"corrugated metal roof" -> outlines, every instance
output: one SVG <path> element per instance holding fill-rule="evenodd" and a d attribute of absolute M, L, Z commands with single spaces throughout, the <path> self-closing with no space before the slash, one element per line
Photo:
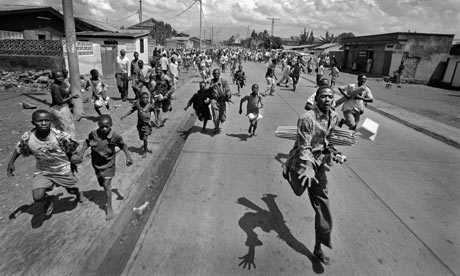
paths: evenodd
<path fill-rule="evenodd" d="M 341 44 L 339 43 L 325 43 L 327 44 L 323 44 L 312 49 L 317 50 L 322 50 L 336 46 Z"/>
<path fill-rule="evenodd" d="M 115 32 L 119 31 L 119 29 L 102 22 L 92 20 L 84 18 L 79 17 L 75 17 L 76 20 L 79 20 L 87 24 L 92 25 L 105 31 Z"/>
<path fill-rule="evenodd" d="M 146 36 L 151 32 L 147 31 L 141 31 L 143 32 L 137 31 L 136 33 L 130 32 L 126 32 L 125 30 L 121 30 L 118 32 L 95 32 L 91 31 L 77 32 L 76 35 L 78 37 L 108 37 L 129 38 L 136 38 Z"/>

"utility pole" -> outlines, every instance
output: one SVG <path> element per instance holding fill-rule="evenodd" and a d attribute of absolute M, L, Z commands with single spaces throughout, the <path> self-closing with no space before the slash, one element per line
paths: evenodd
<path fill-rule="evenodd" d="M 274 21 L 277 20 L 281 20 L 278 18 L 267 18 L 267 20 L 271 20 L 272 21 L 271 28 L 271 32 L 270 43 L 270 47 L 269 47 L 271 51 L 272 36 L 273 38 L 274 28 Z"/>
<path fill-rule="evenodd" d="M 274 21 L 277 20 L 281 20 L 278 18 L 267 18 L 267 20 L 271 20 L 272 21 L 271 26 L 271 36 L 273 36 L 274 30 Z"/>
<path fill-rule="evenodd" d="M 73 9 L 73 2 L 68 0 L 62 0 L 64 19 L 66 42 L 65 46 L 67 51 L 68 62 L 69 68 L 69 74 L 71 86 L 71 96 L 78 95 L 79 97 L 72 100 L 72 102 L 74 105 L 73 110 L 74 118 L 78 121 L 80 120 L 83 112 L 83 108 L 82 99 L 80 91 L 80 78 L 79 65 L 77 51 L 77 46 L 74 16 Z"/>
<path fill-rule="evenodd" d="M 142 32 L 142 0 L 139 0 L 140 4 L 139 15 L 140 31 Z"/>
<path fill-rule="evenodd" d="M 200 30 L 199 45 L 199 50 L 201 54 L 202 42 L 202 0 L 199 0 L 200 4 Z"/>
<path fill-rule="evenodd" d="M 249 38 L 249 34 L 250 28 L 252 26 L 248 25 L 247 28 L 247 38 Z"/>
<path fill-rule="evenodd" d="M 211 28 L 211 45 L 213 45 L 213 35 L 214 37 L 213 25 Z"/>

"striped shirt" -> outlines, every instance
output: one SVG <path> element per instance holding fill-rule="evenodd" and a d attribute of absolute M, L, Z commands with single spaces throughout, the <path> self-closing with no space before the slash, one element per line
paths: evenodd
<path fill-rule="evenodd" d="M 303 173 L 305 169 L 301 165 L 305 165 L 309 162 L 318 166 L 322 163 L 323 151 L 329 144 L 328 139 L 339 120 L 337 113 L 331 109 L 327 114 L 324 113 L 315 105 L 313 109 L 306 112 L 298 119 L 297 128 L 297 137 L 294 145 L 289 154 L 286 165 L 289 169 L 294 171 L 299 174 Z"/>

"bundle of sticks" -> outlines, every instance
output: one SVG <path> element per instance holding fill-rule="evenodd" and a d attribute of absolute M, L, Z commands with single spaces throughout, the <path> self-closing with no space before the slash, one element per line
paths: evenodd
<path fill-rule="evenodd" d="M 355 131 L 339 129 L 334 129 L 332 135 L 328 137 L 328 141 L 333 145 L 338 146 L 349 146 L 353 145 L 357 143 L 357 137 Z M 297 136 L 297 126 L 279 126 L 275 132 L 275 136 L 281 138 L 295 140 Z"/>

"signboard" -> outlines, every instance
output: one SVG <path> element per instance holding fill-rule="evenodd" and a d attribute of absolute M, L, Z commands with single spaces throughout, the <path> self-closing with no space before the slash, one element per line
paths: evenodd
<path fill-rule="evenodd" d="M 77 41 L 76 44 L 77 55 L 80 56 L 94 56 L 93 44 L 92 42 L 82 41 Z M 63 52 L 64 57 L 68 56 L 67 55 L 66 41 L 64 40 L 62 40 Z"/>
<path fill-rule="evenodd" d="M 367 51 L 358 51 L 358 57 L 367 57 Z"/>

